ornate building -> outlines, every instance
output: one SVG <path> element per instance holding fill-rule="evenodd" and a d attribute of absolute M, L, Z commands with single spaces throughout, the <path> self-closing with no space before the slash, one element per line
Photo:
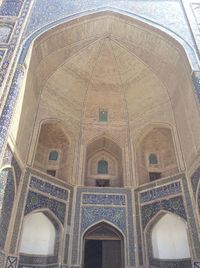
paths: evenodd
<path fill-rule="evenodd" d="M 0 4 L 0 88 L 0 165 L 0 268 L 131 268 L 145 268 L 149 267 L 178 268 L 200 267 L 200 61 L 200 0 L 13 0 L 2 0 Z"/>

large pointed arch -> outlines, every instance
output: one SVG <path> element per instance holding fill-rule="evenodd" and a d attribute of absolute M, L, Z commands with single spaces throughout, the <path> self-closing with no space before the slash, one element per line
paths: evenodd
<path fill-rule="evenodd" d="M 63 227 L 61 222 L 53 212 L 48 209 L 44 208 L 45 209 L 37 209 L 28 214 L 24 217 L 21 231 L 21 235 L 19 241 L 18 249 L 20 253 L 20 258 L 19 263 L 22 265 L 37 265 L 39 261 L 43 265 L 54 263 L 58 261 L 59 252 L 61 248 L 61 244 L 63 235 Z"/>
<path fill-rule="evenodd" d="M 184 219 L 177 215 L 173 213 L 163 210 L 161 210 L 153 217 L 146 227 L 144 233 L 144 241 L 146 256 L 146 258 L 148 265 L 155 265 L 155 267 L 160 267 L 160 265 L 167 265 L 168 268 L 170 265 L 174 265 L 186 267 L 190 267 L 191 263 L 190 240 L 188 230 L 187 223 Z"/>

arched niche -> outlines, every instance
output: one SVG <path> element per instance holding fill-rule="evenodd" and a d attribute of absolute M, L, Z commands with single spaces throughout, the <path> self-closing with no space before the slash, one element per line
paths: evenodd
<path fill-rule="evenodd" d="M 62 237 L 62 228 L 61 224 L 58 220 L 57 217 L 48 210 L 35 211 L 25 217 L 23 222 L 21 234 L 19 247 L 19 251 L 20 255 L 19 262 L 20 267 L 23 266 L 30 267 L 34 266 L 34 267 L 38 265 L 38 263 L 44 266 L 54 264 L 58 262 L 58 256 L 60 249 L 60 245 Z"/>
<path fill-rule="evenodd" d="M 166 213 L 156 222 L 154 226 L 152 226 L 151 233 L 151 238 L 153 258 L 157 259 L 166 260 L 171 260 L 190 259 L 190 252 L 189 247 L 190 249 L 187 231 L 187 226 L 185 221 L 179 217 L 173 214 Z"/>
<path fill-rule="evenodd" d="M 171 129 L 163 127 L 153 127 L 141 138 L 137 145 L 136 150 L 137 175 L 139 184 L 142 184 L 162 178 L 176 174 L 179 171 L 177 161 L 173 139 Z"/>
<path fill-rule="evenodd" d="M 4 167 L 0 172 L 0 184 L 1 182 L 0 189 L 1 187 L 0 194 L 0 231 L 1 229 L 0 236 L 0 249 L 4 249 L 6 242 L 7 235 L 8 233 L 10 220 L 12 216 L 12 214 L 14 203 L 16 187 L 15 182 L 15 173 L 12 167 Z"/>
<path fill-rule="evenodd" d="M 103 222 L 99 223 L 87 230 L 83 238 L 83 256 L 82 261 L 85 268 L 94 267 L 98 268 L 101 267 L 109 268 L 111 267 L 120 268 L 124 268 L 124 239 L 122 234 L 115 228 L 107 223 Z"/>
<path fill-rule="evenodd" d="M 110 139 L 106 137 L 101 137 L 95 140 L 88 145 L 86 151 L 86 160 L 85 183 L 86 186 L 113 187 L 119 187 L 123 186 L 123 178 L 122 155 L 122 151 L 119 145 Z M 102 165 L 104 163 L 106 167 Z M 100 171 L 102 167 L 102 172 Z"/>
<path fill-rule="evenodd" d="M 69 141 L 67 137 L 64 132 L 61 124 L 56 122 L 47 122 L 42 124 L 37 145 L 34 162 L 34 167 L 50 175 L 66 181 L 67 180 L 68 168 Z"/>
<path fill-rule="evenodd" d="M 57 231 L 54 225 L 50 219 L 43 213 L 41 212 L 37 212 L 39 213 L 34 213 L 29 215 L 24 219 L 23 226 L 22 234 L 21 236 L 20 253 L 24 254 L 39 255 L 43 255 L 47 256 L 50 255 L 54 255 L 55 251 L 56 237 L 56 233 Z"/>
<path fill-rule="evenodd" d="M 92 75 L 100 50 L 113 51 L 110 55 L 110 62 L 116 62 L 118 77 L 115 84 L 117 90 L 119 84 L 123 84 L 120 90 L 126 104 L 127 112 L 119 113 L 122 105 L 115 104 L 117 108 L 114 114 L 129 115 L 127 121 L 134 122 L 136 117 L 146 121 L 153 117 L 152 110 L 156 110 L 156 120 L 162 121 L 162 115 L 166 115 L 168 122 L 176 121 L 186 165 L 189 167 L 194 156 L 200 145 L 199 135 L 200 131 L 198 110 L 196 105 L 191 78 L 190 66 L 182 45 L 170 36 L 149 24 L 138 19 L 108 11 L 104 11 L 73 19 L 55 27 L 36 37 L 35 41 L 27 40 L 25 47 L 32 45 L 32 49 L 26 59 L 26 65 L 29 65 L 24 97 L 24 101 L 19 102 L 19 110 L 22 111 L 15 116 L 16 122 L 11 129 L 11 133 L 18 148 L 21 158 L 26 160 L 31 137 L 34 129 L 34 124 L 29 122 L 36 122 L 38 116 L 48 113 L 47 117 L 63 116 L 76 134 L 80 129 L 80 123 L 83 115 L 82 108 L 90 87 L 88 82 L 92 80 Z M 169 104 L 165 110 L 163 103 Z M 126 87 L 126 95 L 122 92 Z M 111 88 L 108 82 L 107 89 Z M 99 89 L 103 89 L 100 84 Z M 96 95 L 94 99 L 99 99 Z"/>

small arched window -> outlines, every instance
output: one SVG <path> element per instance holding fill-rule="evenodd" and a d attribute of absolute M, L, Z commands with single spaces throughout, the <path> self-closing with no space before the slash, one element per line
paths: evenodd
<path fill-rule="evenodd" d="M 58 152 L 56 150 L 52 150 L 49 154 L 49 160 L 56 161 L 58 160 Z"/>
<path fill-rule="evenodd" d="M 149 156 L 149 164 L 152 165 L 158 164 L 158 162 L 157 155 L 153 153 L 152 152 Z"/>
<path fill-rule="evenodd" d="M 100 160 L 98 163 L 98 165 L 97 170 L 98 174 L 108 174 L 108 162 L 105 160 Z"/>

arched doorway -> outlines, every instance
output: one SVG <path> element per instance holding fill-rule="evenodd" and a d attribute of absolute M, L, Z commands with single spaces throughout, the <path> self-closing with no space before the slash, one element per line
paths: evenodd
<path fill-rule="evenodd" d="M 83 257 L 83 268 L 124 268 L 124 243 L 122 234 L 117 230 L 113 227 L 106 223 L 99 223 L 88 230 L 84 236 L 83 241 L 84 248 Z"/>

